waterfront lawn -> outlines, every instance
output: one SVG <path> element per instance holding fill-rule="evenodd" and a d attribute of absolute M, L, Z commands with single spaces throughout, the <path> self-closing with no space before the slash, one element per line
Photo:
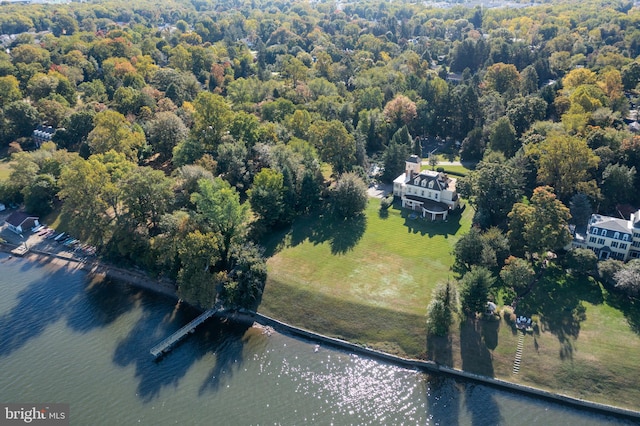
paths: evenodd
<path fill-rule="evenodd" d="M 379 200 L 371 199 L 364 220 L 336 223 L 324 217 L 309 217 L 298 220 L 290 230 L 272 236 L 267 242 L 269 276 L 260 311 L 297 326 L 403 356 L 431 359 L 439 363 L 472 372 L 607 404 L 637 409 L 640 392 L 637 382 L 640 370 L 635 354 L 640 353 L 640 305 L 608 292 L 592 279 L 567 277 L 562 269 L 551 265 L 531 292 L 518 303 L 517 314 L 540 317 L 540 330 L 526 335 L 519 374 L 512 373 L 519 333 L 503 318 L 498 321 L 466 320 L 455 323 L 449 336 L 426 338 L 424 325 L 426 308 L 435 284 L 454 278 L 449 268 L 453 260 L 451 251 L 459 236 L 469 229 L 472 211 L 467 209 L 460 218 L 446 223 L 431 223 L 409 218 L 408 213 L 393 206 L 386 217 L 380 217 Z"/>
<path fill-rule="evenodd" d="M 469 230 L 472 215 L 471 208 L 445 222 L 429 222 L 418 218 L 412 219 L 409 212 L 395 205 L 386 212 L 380 212 L 380 199 L 371 198 L 363 218 L 358 220 L 336 221 L 329 217 L 316 216 L 299 219 L 288 231 L 271 237 L 266 243 L 268 253 L 268 279 L 260 311 L 299 326 L 362 343 L 395 353 L 416 357 L 424 355 L 426 340 L 424 328 L 424 315 L 434 287 L 439 283 L 454 278 L 450 268 L 453 262 L 452 249 L 460 236 Z"/>
<path fill-rule="evenodd" d="M 567 277 L 558 269 L 552 269 L 546 273 L 544 278 L 523 301 L 522 309 L 541 313 L 541 334 L 526 336 L 520 374 L 520 378 L 523 382 L 550 389 L 554 391 L 613 405 L 619 405 L 637 408 L 637 402 L 640 397 L 640 389 L 637 385 L 637 378 L 640 374 L 640 366 L 635 356 L 640 350 L 640 315 L 628 299 L 609 293 L 591 278 L 577 278 Z"/>

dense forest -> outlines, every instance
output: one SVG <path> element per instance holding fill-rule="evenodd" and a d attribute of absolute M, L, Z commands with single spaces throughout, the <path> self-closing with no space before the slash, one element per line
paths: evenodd
<path fill-rule="evenodd" d="M 628 212 L 640 202 L 640 135 L 635 111 L 640 87 L 640 10 L 629 1 L 552 2 L 519 8 L 450 7 L 441 9 L 409 2 L 362 1 L 353 3 L 243 0 L 221 1 L 196 0 L 157 2 L 96 1 L 61 5 L 0 5 L 0 146 L 10 158 L 11 176 L 0 188 L 0 201 L 45 215 L 58 208 L 76 233 L 97 246 L 105 257 L 133 264 L 177 280 L 182 298 L 206 307 L 221 296 L 228 304 L 256 307 L 267 275 L 259 238 L 322 206 L 343 218 L 363 210 L 369 168 L 379 164 L 383 180 L 390 181 L 404 170 L 404 161 L 410 153 L 424 155 L 439 146 L 452 157 L 477 163 L 473 172 L 458 180 L 460 194 L 475 208 L 474 229 L 456 250 L 458 267 L 465 272 L 481 264 L 495 271 L 529 270 L 517 260 L 563 248 L 571 238 L 565 224 L 585 225 L 590 214 Z M 39 124 L 57 129 L 51 141 L 38 146 L 30 135 Z"/>

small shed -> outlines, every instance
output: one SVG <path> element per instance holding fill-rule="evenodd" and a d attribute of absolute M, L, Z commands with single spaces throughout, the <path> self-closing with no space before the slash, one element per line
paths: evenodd
<path fill-rule="evenodd" d="M 16 211 L 9 216 L 5 221 L 7 224 L 9 229 L 17 234 L 22 234 L 26 230 L 39 226 L 39 217 L 31 215 L 27 213 L 20 211 Z"/>

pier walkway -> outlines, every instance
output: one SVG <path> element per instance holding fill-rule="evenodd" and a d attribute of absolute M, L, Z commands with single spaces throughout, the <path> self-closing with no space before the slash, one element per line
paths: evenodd
<path fill-rule="evenodd" d="M 164 340 L 152 348 L 149 352 L 156 358 L 157 358 L 166 352 L 170 351 L 173 346 L 187 335 L 193 332 L 197 326 L 198 326 L 217 313 L 223 310 L 222 306 L 217 305 L 206 311 L 184 326 L 172 334 Z"/>

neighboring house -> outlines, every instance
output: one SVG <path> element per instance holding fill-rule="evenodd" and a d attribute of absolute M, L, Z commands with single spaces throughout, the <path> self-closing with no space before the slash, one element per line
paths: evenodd
<path fill-rule="evenodd" d="M 20 211 L 16 211 L 9 216 L 5 221 L 7 224 L 9 229 L 17 234 L 22 234 L 26 230 L 30 230 L 31 228 L 39 226 L 39 218 Z"/>
<path fill-rule="evenodd" d="M 32 132 L 32 137 L 35 144 L 39 149 L 42 143 L 52 140 L 53 135 L 56 130 L 51 126 L 40 125 Z"/>
<path fill-rule="evenodd" d="M 636 258 L 640 258 L 640 209 L 635 213 L 631 214 L 630 220 L 626 220 L 597 214 L 593 214 L 590 219 L 585 234 L 574 234 L 573 247 L 589 248 L 595 252 L 599 259 L 605 260 L 610 258 L 625 261 Z"/>
<path fill-rule="evenodd" d="M 402 207 L 411 209 L 420 212 L 422 217 L 428 217 L 432 220 L 439 219 L 446 219 L 449 212 L 453 210 L 459 206 L 459 199 L 456 189 L 456 179 L 448 177 L 445 173 L 426 170 L 421 170 L 421 158 L 414 154 L 405 161 L 405 172 L 393 181 L 393 194 L 401 199 Z"/>

